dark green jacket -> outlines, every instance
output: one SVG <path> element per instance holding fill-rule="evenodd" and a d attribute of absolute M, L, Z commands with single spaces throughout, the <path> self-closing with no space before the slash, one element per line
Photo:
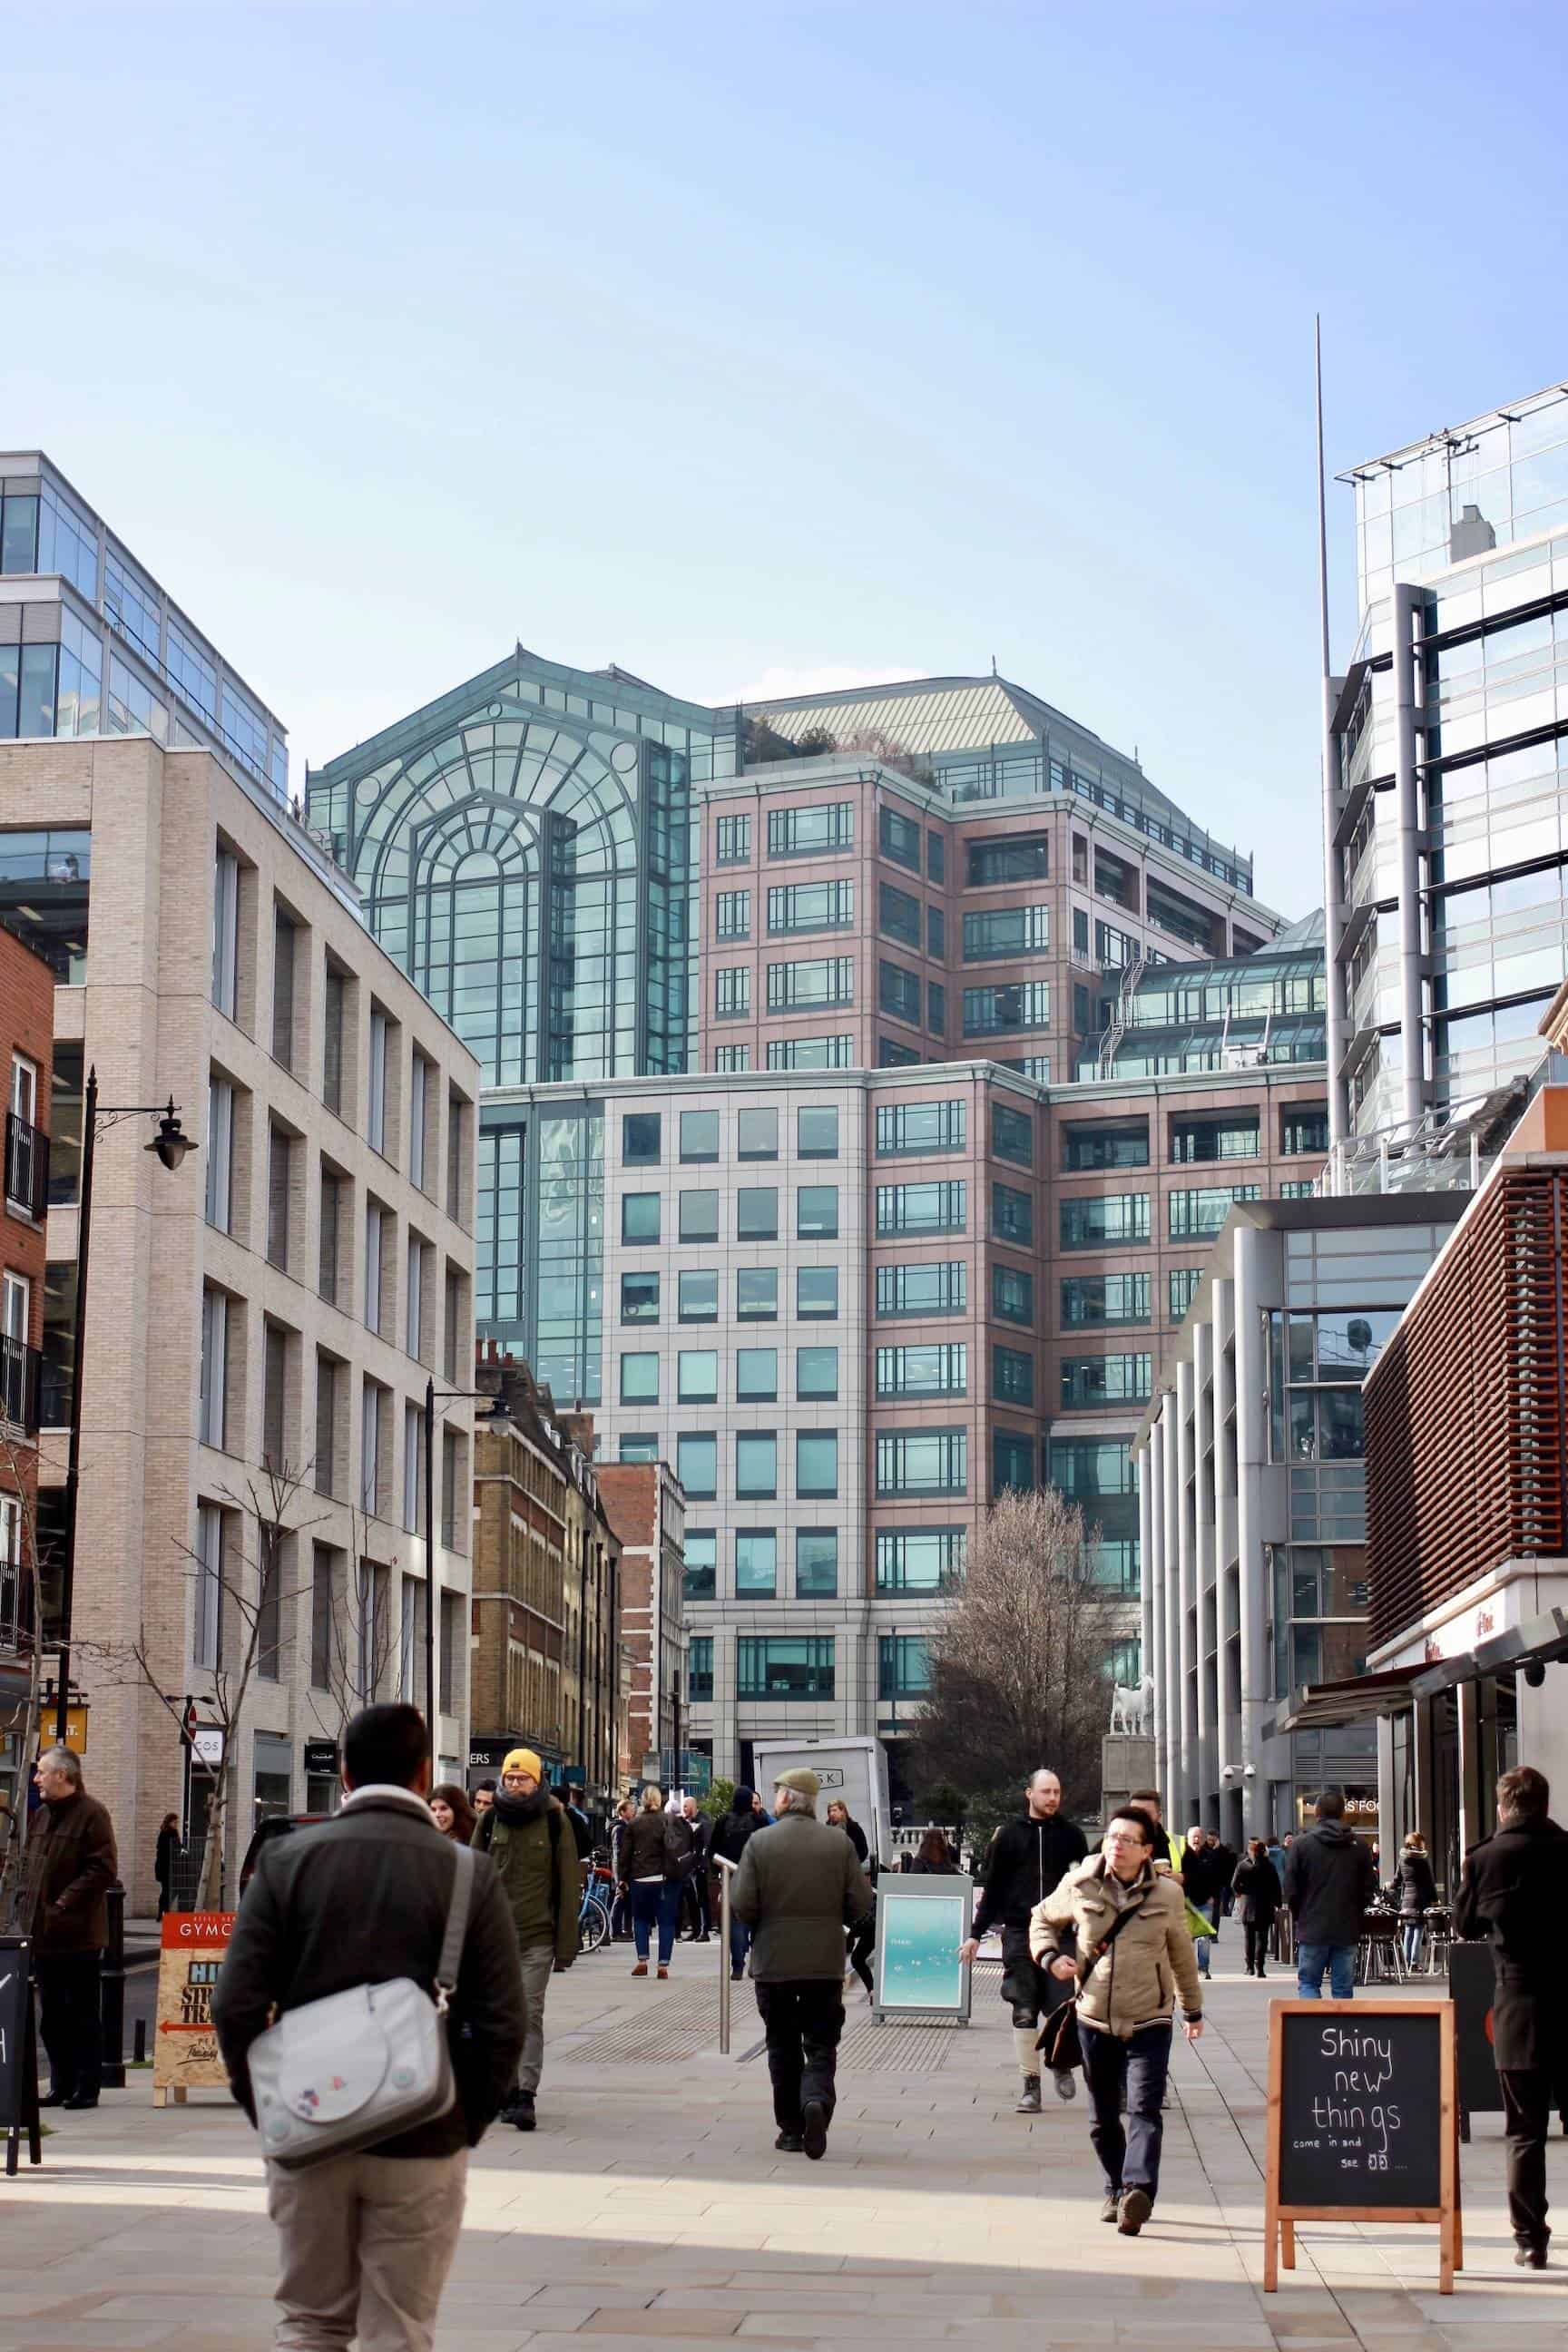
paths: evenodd
<path fill-rule="evenodd" d="M 747 1840 L 731 1893 L 731 1907 L 753 1930 L 749 1972 L 760 1981 L 841 1980 L 846 1965 L 845 1926 L 871 1913 L 875 1898 L 851 1843 L 842 1831 L 804 1814 L 787 1813 Z"/>
<path fill-rule="evenodd" d="M 500 1799 L 483 1817 L 473 1841 L 478 1850 L 489 1853 L 511 1911 L 520 1948 L 525 1949 L 553 1941 L 558 1964 L 569 1967 L 579 1950 L 578 1916 L 582 1891 L 576 1845 L 570 1822 L 558 1801 L 552 1798 L 534 1819 L 520 1826 L 508 1824 L 502 1818 Z"/>

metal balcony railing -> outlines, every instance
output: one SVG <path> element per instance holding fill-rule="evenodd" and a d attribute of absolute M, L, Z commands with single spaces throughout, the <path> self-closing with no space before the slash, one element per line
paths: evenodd
<path fill-rule="evenodd" d="M 48 1200 L 49 1137 L 13 1111 L 7 1111 L 5 1128 L 5 1194 L 7 1202 L 40 1222 L 46 1216 Z"/>
<path fill-rule="evenodd" d="M 42 1359 L 40 1350 L 9 1335 L 0 1335 L 0 1420 L 34 1436 L 38 1430 Z"/>

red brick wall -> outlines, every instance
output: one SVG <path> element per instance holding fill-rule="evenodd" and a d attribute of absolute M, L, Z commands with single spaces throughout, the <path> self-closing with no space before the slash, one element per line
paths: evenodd
<path fill-rule="evenodd" d="M 12 1053 L 19 1052 L 35 1065 L 37 1072 L 35 1124 L 44 1134 L 49 1131 L 55 982 L 48 966 L 13 933 L 0 926 L 0 1063 L 9 1107 Z M 25 1276 L 30 1286 L 29 1343 L 37 1349 L 42 1340 L 47 1241 L 44 1221 L 34 1222 L 10 1202 L 0 1202 L 0 1269 Z M 37 1460 L 35 1433 L 26 1439 L 0 1440 L 0 1489 L 25 1495 L 25 1522 L 30 1522 L 36 1496 Z"/>

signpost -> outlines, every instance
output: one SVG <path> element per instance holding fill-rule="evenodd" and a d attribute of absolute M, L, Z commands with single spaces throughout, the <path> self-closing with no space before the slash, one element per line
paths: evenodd
<path fill-rule="evenodd" d="M 211 2016 L 213 1990 L 234 1927 L 234 1913 L 169 1913 L 163 1918 L 153 2055 L 153 2106 L 163 2108 L 171 2097 L 184 2105 L 190 2087 L 227 2088 L 228 2079 L 219 2051 Z"/>
<path fill-rule="evenodd" d="M 1295 2268 L 1294 2224 L 1310 2219 L 1426 2222 L 1440 2225 L 1439 2288 L 1447 2295 L 1462 2260 L 1454 2006 L 1444 2000 L 1389 2001 L 1276 2001 L 1270 2018 L 1264 2272 L 1264 2292 L 1278 2291 L 1279 2261 Z"/>
<path fill-rule="evenodd" d="M 971 2007 L 971 1970 L 959 1958 L 958 1948 L 969 1936 L 973 1896 L 973 1882 L 966 1877 L 904 1877 L 883 1873 L 878 1882 L 872 2018 L 877 2024 L 892 2016 L 968 2025 Z"/>
<path fill-rule="evenodd" d="M 42 2163 L 36 2041 L 30 1971 L 30 1941 L 27 1937 L 0 1937 L 0 2128 L 6 2139 L 5 2177 L 12 2178 L 17 2174 L 22 2133 L 27 2133 L 30 2165 Z"/>

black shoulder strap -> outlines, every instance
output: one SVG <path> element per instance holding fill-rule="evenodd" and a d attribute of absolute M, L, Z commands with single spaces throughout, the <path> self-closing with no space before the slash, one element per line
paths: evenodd
<path fill-rule="evenodd" d="M 1136 1911 L 1142 1909 L 1142 1904 L 1129 1904 L 1121 1910 L 1107 1934 L 1092 1948 L 1079 1966 L 1077 1979 L 1078 1991 L 1081 1992 L 1089 1974 L 1109 1950 L 1121 1930 Z"/>

